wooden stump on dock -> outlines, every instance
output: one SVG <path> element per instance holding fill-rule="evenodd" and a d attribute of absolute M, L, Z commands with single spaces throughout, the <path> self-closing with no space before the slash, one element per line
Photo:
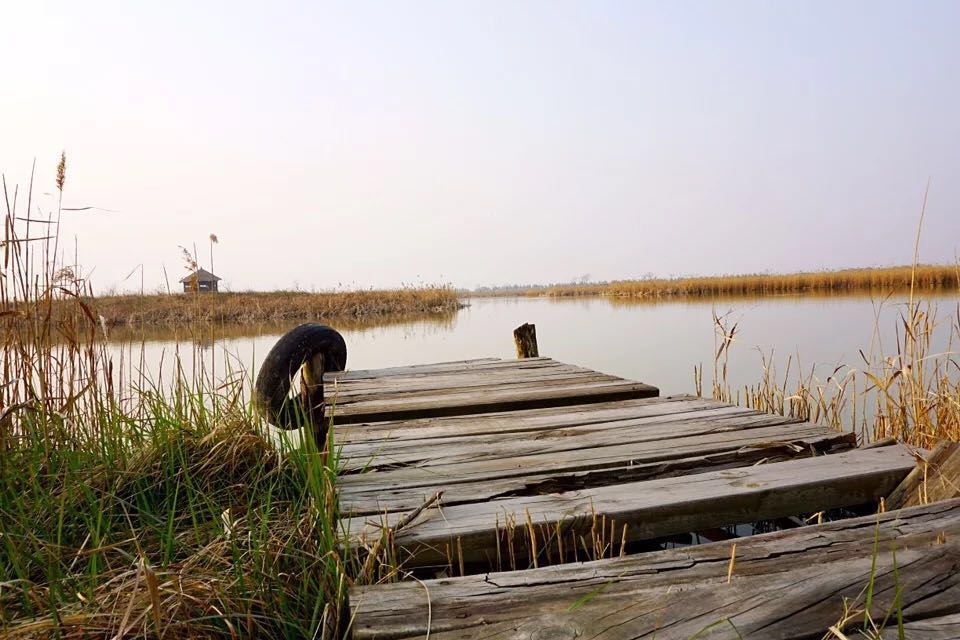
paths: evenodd
<path fill-rule="evenodd" d="M 522 359 L 526 358 L 539 357 L 535 324 L 525 323 L 514 330 L 513 334 L 518 358 Z"/>

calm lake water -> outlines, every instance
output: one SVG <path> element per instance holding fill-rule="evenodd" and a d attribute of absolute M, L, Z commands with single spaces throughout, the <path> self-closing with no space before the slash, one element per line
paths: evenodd
<path fill-rule="evenodd" d="M 756 384 L 762 376 L 762 354 L 772 355 L 781 378 L 789 355 L 798 358 L 806 375 L 813 366 L 822 381 L 839 365 L 862 367 L 861 353 L 892 356 L 896 351 L 897 318 L 905 307 L 902 297 L 881 303 L 868 297 L 771 297 L 761 299 L 654 303 L 622 303 L 601 298 L 578 299 L 516 298 L 471 299 L 468 306 L 455 314 L 406 322 L 356 323 L 331 323 L 343 333 L 348 346 L 348 369 L 361 369 L 486 357 L 515 358 L 511 330 L 525 322 L 536 323 L 541 355 L 656 385 L 663 395 L 694 392 L 694 366 L 704 364 L 704 386 L 709 392 L 716 346 L 713 313 L 726 314 L 729 324 L 738 323 L 737 339 L 730 352 L 729 381 L 736 387 Z M 144 369 L 152 380 L 168 379 L 176 353 L 189 373 L 193 369 L 219 379 L 231 372 L 244 372 L 252 379 L 261 361 L 279 336 L 296 323 L 285 326 L 213 327 L 139 331 L 130 328 L 112 333 L 110 346 L 127 371 Z M 923 298 L 936 307 L 940 321 L 933 344 L 938 351 L 950 350 L 949 323 L 957 315 L 957 295 Z"/>

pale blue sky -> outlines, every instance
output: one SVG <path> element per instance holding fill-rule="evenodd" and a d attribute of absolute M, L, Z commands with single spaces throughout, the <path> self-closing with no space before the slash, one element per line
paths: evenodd
<path fill-rule="evenodd" d="M 174 281 L 184 274 L 176 246 L 197 243 L 202 262 L 207 263 L 207 235 L 219 234 L 214 266 L 232 288 L 391 286 L 406 282 L 451 282 L 458 286 L 563 280 L 589 273 L 593 279 L 810 269 L 909 262 L 925 183 L 932 182 L 921 258 L 951 262 L 960 248 L 960 2 L 450 2 L 328 3 L 306 2 L 30 2 L 5 5 L 0 98 L 0 167 L 9 182 L 25 182 L 35 156 L 42 188 L 48 192 L 60 148 L 69 153 L 67 204 L 105 206 L 116 213 L 72 214 L 64 230 L 79 239 L 81 260 L 103 290 L 143 263 L 148 289 L 163 284 L 162 263 Z"/>

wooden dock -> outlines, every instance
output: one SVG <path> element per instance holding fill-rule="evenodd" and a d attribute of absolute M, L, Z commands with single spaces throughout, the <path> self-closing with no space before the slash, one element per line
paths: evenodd
<path fill-rule="evenodd" d="M 737 638 L 821 638 L 848 613 L 861 622 L 869 583 L 872 620 L 888 622 L 878 637 L 891 638 L 888 612 L 898 597 L 908 638 L 960 638 L 960 501 L 949 501 L 876 516 L 877 505 L 916 467 L 916 456 L 901 445 L 858 449 L 853 435 L 692 396 L 658 397 L 656 388 L 543 358 L 509 361 L 491 359 L 326 375 L 329 390 L 334 386 L 336 435 L 342 466 L 338 481 L 343 544 L 362 550 L 389 546 L 391 560 L 379 567 L 379 577 L 396 583 L 353 587 L 349 600 L 354 638 Z"/>

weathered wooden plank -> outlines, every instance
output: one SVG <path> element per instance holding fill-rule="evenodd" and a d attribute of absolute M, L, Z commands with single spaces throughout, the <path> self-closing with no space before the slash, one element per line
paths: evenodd
<path fill-rule="evenodd" d="M 529 359 L 522 362 L 497 358 L 485 358 L 470 360 L 431 363 L 362 370 L 353 370 L 338 372 L 329 372 L 325 374 L 325 382 L 336 380 L 347 381 L 374 378 L 378 379 L 391 376 L 430 375 L 440 372 L 448 372 L 504 369 L 531 368 L 554 366 L 558 363 L 550 358 L 543 357 Z"/>
<path fill-rule="evenodd" d="M 520 361 L 491 360 L 396 367 L 387 369 L 329 373 L 324 376 L 328 400 L 328 412 L 338 424 L 493 412 L 526 408 L 560 406 L 657 396 L 659 391 L 654 387 L 544 358 L 530 358 Z"/>
<path fill-rule="evenodd" d="M 960 614 L 952 614 L 943 616 L 904 622 L 904 636 L 909 640 L 957 640 L 960 636 Z M 896 621 L 892 620 L 882 631 L 882 640 L 899 640 L 900 636 Z"/>
<path fill-rule="evenodd" d="M 522 380 L 506 381 L 493 384 L 477 384 L 475 389 L 469 385 L 457 385 L 440 388 L 427 387 L 407 390 L 401 389 L 395 391 L 388 387 L 374 393 L 351 396 L 347 394 L 335 394 L 334 398 L 340 397 L 336 404 L 343 410 L 354 410 L 358 408 L 365 409 L 372 406 L 379 410 L 399 409 L 426 402 L 463 402 L 476 403 L 491 394 L 509 398 L 514 395 L 521 397 L 533 395 L 542 390 L 543 395 L 553 394 L 557 388 L 561 388 L 561 395 L 575 392 L 581 388 L 606 387 L 646 387 L 637 383 L 631 383 L 612 377 L 599 374 L 597 375 L 581 375 L 550 380 Z"/>
<path fill-rule="evenodd" d="M 398 375 L 356 380 L 337 380 L 336 384 L 341 393 L 356 392 L 376 394 L 388 390 L 406 390 L 456 388 L 461 385 L 478 384 L 478 385 L 509 382 L 542 380 L 565 376 L 570 377 L 598 375 L 616 379 L 621 379 L 603 373 L 581 367 L 559 363 L 552 363 L 548 366 L 489 369 L 465 369 L 461 371 L 403 376 Z"/>
<path fill-rule="evenodd" d="M 749 432 L 757 439 L 731 440 L 729 434 L 720 434 L 712 445 L 705 442 L 702 447 L 660 448 L 647 459 L 633 455 L 630 451 L 615 451 L 620 458 L 613 466 L 552 470 L 547 472 L 525 469 L 523 474 L 502 477 L 480 478 L 465 481 L 457 475 L 455 468 L 439 477 L 435 473 L 430 483 L 420 486 L 408 486 L 391 482 L 388 475 L 385 482 L 367 483 L 350 483 L 353 477 L 341 478 L 339 507 L 344 515 L 362 515 L 414 509 L 438 491 L 443 491 L 443 504 L 448 506 L 503 498 L 550 493 L 729 469 L 765 462 L 778 462 L 790 459 L 845 450 L 855 446 L 855 434 L 843 434 L 826 430 L 798 428 L 792 432 L 788 425 L 775 431 L 775 439 L 769 439 L 762 429 Z"/>
<path fill-rule="evenodd" d="M 761 443 L 820 436 L 831 433 L 825 428 L 776 416 L 757 414 L 732 418 L 725 424 L 720 421 L 687 425 L 666 424 L 662 427 L 665 432 L 673 431 L 673 438 L 647 437 L 643 434 L 618 442 L 606 437 L 607 446 L 585 447 L 581 449 L 568 447 L 562 440 L 558 446 L 546 439 L 538 453 L 526 447 L 522 454 L 487 457 L 480 453 L 478 458 L 458 457 L 432 462 L 429 450 L 424 452 L 428 457 L 418 464 L 382 469 L 375 468 L 386 452 L 368 458 L 360 457 L 349 461 L 350 468 L 365 466 L 376 469 L 367 473 L 342 476 L 337 484 L 345 492 L 359 486 L 372 490 L 406 487 L 425 487 L 479 481 L 489 482 L 502 478 L 552 472 L 584 470 L 667 460 L 697 454 L 711 450 L 730 450 Z M 793 424 L 799 425 L 792 430 L 786 428 Z"/>
<path fill-rule="evenodd" d="M 697 398 L 690 396 L 671 396 L 640 399 L 632 399 L 590 404 L 558 409 L 553 407 L 489 413 L 476 415 L 386 421 L 356 424 L 336 432 L 337 442 L 341 444 L 371 440 L 381 441 L 390 440 L 441 438 L 453 436 L 485 435 L 544 430 L 558 427 L 583 425 L 635 418 L 653 417 L 706 409 L 732 409 L 729 405 L 714 400 Z"/>
<path fill-rule="evenodd" d="M 471 414 L 514 409 L 573 405 L 591 402 L 601 402 L 630 398 L 655 397 L 659 391 L 650 385 L 623 381 L 607 381 L 609 382 L 577 383 L 544 387 L 537 385 L 521 388 L 494 389 L 481 392 L 459 392 L 425 396 L 407 397 L 402 392 L 394 396 L 336 406 L 330 410 L 336 424 L 347 424 L 363 421 L 393 420 L 408 417 L 428 417 Z"/>
<path fill-rule="evenodd" d="M 361 468 L 366 465 L 375 470 L 366 473 L 341 476 L 338 483 L 342 498 L 349 501 L 359 493 L 375 494 L 419 488 L 428 493 L 458 485 L 486 485 L 490 491 L 504 492 L 504 480 L 576 473 L 623 467 L 649 465 L 727 451 L 733 452 L 754 448 L 763 449 L 786 445 L 806 447 L 808 443 L 821 443 L 828 450 L 842 443 L 849 446 L 853 441 L 851 434 L 840 434 L 806 423 L 791 423 L 781 418 L 761 416 L 740 418 L 747 428 L 731 431 L 706 432 L 677 435 L 669 441 L 654 438 L 637 440 L 579 449 L 556 450 L 547 443 L 539 453 L 474 460 L 452 457 L 449 464 L 434 464 L 428 459 L 419 464 L 394 468 L 384 467 L 381 458 L 356 458 L 349 461 L 349 468 Z"/>
<path fill-rule="evenodd" d="M 898 509 L 907 506 L 915 506 L 960 496 L 960 443 L 943 441 L 929 455 L 919 459 L 916 466 L 887 499 L 887 508 Z"/>
<path fill-rule="evenodd" d="M 570 408 L 556 408 L 493 413 L 467 417 L 453 416 L 400 423 L 392 420 L 393 429 L 369 428 L 365 425 L 343 429 L 337 435 L 337 442 L 346 450 L 360 452 L 365 449 L 384 450 L 384 445 L 390 443 L 390 451 L 396 452 L 405 447 L 429 447 L 461 443 L 465 445 L 487 443 L 518 442 L 562 434 L 585 434 L 602 431 L 624 429 L 628 430 L 645 428 L 652 432 L 669 423 L 683 424 L 725 417 L 759 415 L 753 410 L 716 403 L 692 402 L 663 402 L 660 406 L 642 405 L 630 410 L 624 407 L 593 411 L 593 405 L 584 405 Z M 609 407 L 611 403 L 602 403 L 601 407 Z M 536 416 L 529 415 L 535 411 L 541 413 Z"/>
<path fill-rule="evenodd" d="M 375 396 L 393 393 L 399 391 L 434 391 L 439 393 L 445 390 L 456 390 L 462 388 L 490 386 L 500 384 L 532 382 L 566 377 L 574 379 L 578 378 L 601 377 L 605 379 L 623 380 L 617 377 L 591 370 L 552 362 L 550 366 L 506 368 L 494 371 L 469 369 L 454 373 L 408 376 L 390 376 L 358 380 L 339 380 L 327 386 L 337 390 L 342 397 L 369 395 Z"/>
<path fill-rule="evenodd" d="M 351 403 L 384 399 L 389 400 L 401 393 L 404 398 L 411 398 L 429 396 L 441 396 L 445 394 L 480 393 L 493 389 L 539 388 L 549 386 L 584 384 L 603 382 L 624 382 L 620 378 L 596 372 L 570 372 L 560 371 L 534 376 L 504 376 L 500 379 L 486 376 L 463 376 L 455 379 L 441 380 L 430 379 L 428 383 L 421 381 L 408 381 L 404 384 L 394 384 L 386 382 L 370 389 L 356 390 L 351 387 L 341 387 L 334 393 L 333 397 L 341 407 Z"/>
<path fill-rule="evenodd" d="M 496 553 L 500 528 L 529 521 L 548 530 L 589 531 L 598 516 L 627 526 L 626 541 L 644 540 L 727 525 L 750 522 L 867 503 L 887 495 L 915 465 L 912 457 L 903 446 L 858 450 L 827 456 L 643 482 L 635 482 L 581 490 L 450 506 L 423 514 L 396 536 L 396 543 L 409 567 L 446 562 L 446 546 L 454 542 L 466 561 L 489 559 Z M 374 517 L 350 518 L 340 521 L 349 539 L 362 544 L 380 537 L 382 528 L 403 517 L 403 512 Z"/>
<path fill-rule="evenodd" d="M 490 366 L 505 365 L 509 362 L 499 358 L 479 358 L 463 360 L 401 365 L 397 366 L 371 369 L 354 369 L 336 372 L 327 372 L 325 380 L 336 378 L 348 379 L 370 377 L 381 377 L 391 375 L 408 375 L 418 372 L 424 372 L 428 373 L 436 371 L 465 369 L 480 366 Z"/>
<path fill-rule="evenodd" d="M 497 638 L 527 640 L 553 638 L 593 638 L 611 640 L 626 638 L 684 638 L 819 639 L 849 611 L 863 610 L 867 588 L 873 574 L 871 618 L 880 623 L 893 608 L 898 586 L 909 639 L 955 638 L 960 619 L 960 499 L 901 511 L 737 539 L 733 572 L 728 580 L 732 547 L 730 541 L 591 562 L 504 573 L 353 588 L 350 597 L 354 638 L 423 638 L 428 633 L 434 640 Z M 862 618 L 853 615 L 844 629 L 852 639 L 862 627 Z M 895 623 L 888 620 L 883 638 L 896 638 Z"/>
<path fill-rule="evenodd" d="M 564 427 L 537 432 L 469 437 L 453 437 L 440 439 L 353 443 L 343 445 L 341 452 L 342 467 L 346 472 L 361 467 L 366 469 L 415 465 L 420 469 L 442 465 L 457 464 L 576 451 L 580 461 L 588 459 L 596 448 L 611 447 L 626 451 L 627 445 L 647 443 L 663 455 L 670 456 L 676 439 L 706 436 L 711 444 L 723 434 L 779 425 L 799 424 L 797 420 L 729 408 L 702 411 L 692 415 L 680 414 L 657 419 L 639 419 L 572 427 Z M 806 427 L 825 433 L 828 429 L 807 423 Z M 529 469 L 535 459 L 523 461 L 523 469 Z M 505 465 L 512 470 L 518 466 L 512 461 Z M 777 432 L 767 436 L 776 439 Z M 481 473 L 493 470 L 484 468 Z"/>

